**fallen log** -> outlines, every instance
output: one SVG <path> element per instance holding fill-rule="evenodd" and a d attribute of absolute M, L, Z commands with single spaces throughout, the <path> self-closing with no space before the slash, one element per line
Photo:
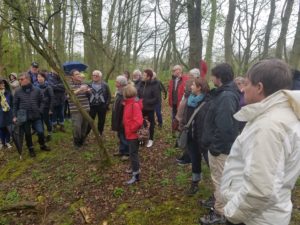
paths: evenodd
<path fill-rule="evenodd" d="M 1 208 L 0 209 L 0 213 L 5 213 L 14 211 L 27 210 L 32 210 L 39 211 L 38 207 L 38 203 L 34 202 L 24 201 L 5 206 Z"/>

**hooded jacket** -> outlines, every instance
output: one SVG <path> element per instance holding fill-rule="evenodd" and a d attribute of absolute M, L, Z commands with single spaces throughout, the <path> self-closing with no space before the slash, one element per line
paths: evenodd
<path fill-rule="evenodd" d="M 142 108 L 143 108 L 141 100 L 137 100 L 137 99 L 133 97 L 134 98 L 124 99 L 124 103 L 125 105 L 124 107 L 123 122 L 125 130 L 125 136 L 127 140 L 131 140 L 136 139 L 138 138 L 137 133 L 138 130 L 143 124 Z"/>
<path fill-rule="evenodd" d="M 239 106 L 240 96 L 237 87 L 233 81 L 223 85 L 215 90 L 210 92 L 212 99 L 210 102 L 210 105 L 204 121 L 204 131 L 202 137 L 202 142 L 209 150 L 212 155 L 217 156 L 220 154 L 229 154 L 231 147 L 237 136 L 239 131 L 239 125 L 237 121 L 232 116 L 239 110 Z"/>
<path fill-rule="evenodd" d="M 300 95 L 300 91 L 278 91 L 260 102 L 245 106 L 237 113 L 233 116 L 240 121 L 247 121 L 245 128 L 235 141 L 225 164 L 221 185 L 221 193 L 224 199 L 225 206 L 224 211 L 225 216 L 233 223 L 244 223 L 248 225 L 269 225 L 273 224 L 288 225 L 290 220 L 292 209 L 291 192 L 300 173 Z"/>

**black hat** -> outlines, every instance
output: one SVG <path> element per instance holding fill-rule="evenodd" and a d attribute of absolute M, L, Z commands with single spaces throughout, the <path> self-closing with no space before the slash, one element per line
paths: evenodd
<path fill-rule="evenodd" d="M 31 65 L 33 67 L 38 68 L 39 66 L 37 62 L 32 62 Z"/>

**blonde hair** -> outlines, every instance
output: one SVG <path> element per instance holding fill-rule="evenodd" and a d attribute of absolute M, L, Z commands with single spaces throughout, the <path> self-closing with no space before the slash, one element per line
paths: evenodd
<path fill-rule="evenodd" d="M 135 85 L 130 84 L 126 85 L 123 89 L 123 97 L 126 99 L 130 98 L 138 96 L 137 95 L 137 89 L 133 86 Z"/>

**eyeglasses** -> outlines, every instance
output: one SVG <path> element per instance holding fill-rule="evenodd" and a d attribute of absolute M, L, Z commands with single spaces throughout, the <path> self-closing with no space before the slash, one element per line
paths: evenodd
<path fill-rule="evenodd" d="M 21 81 L 25 80 L 25 78 L 20 78 L 17 80 Z"/>

